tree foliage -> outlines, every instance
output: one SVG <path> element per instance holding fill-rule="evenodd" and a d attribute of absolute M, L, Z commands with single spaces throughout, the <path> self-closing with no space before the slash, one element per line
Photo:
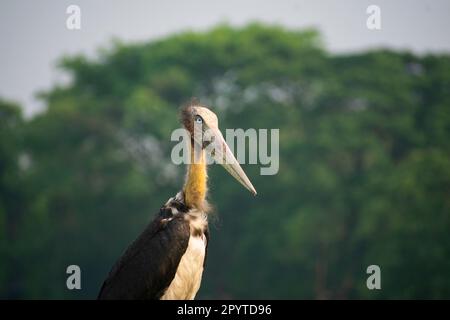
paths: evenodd
<path fill-rule="evenodd" d="M 210 167 L 210 197 L 216 208 L 207 266 L 199 298 L 450 298 L 450 292 L 450 101 L 450 57 L 446 55 L 417 56 L 410 53 L 382 50 L 346 55 L 332 55 L 322 47 L 319 34 L 313 30 L 289 31 L 279 27 L 253 24 L 243 28 L 234 28 L 224 25 L 203 33 L 186 32 L 152 42 L 132 45 L 117 43 L 94 59 L 79 56 L 63 58 L 60 66 L 73 77 L 70 85 L 53 89 L 45 94 L 48 109 L 28 122 L 23 121 L 16 105 L 0 102 L 0 295 L 4 297 L 39 298 L 94 298 L 110 267 L 166 200 L 180 189 L 185 169 L 170 162 L 170 134 L 178 125 L 177 108 L 192 96 L 213 107 L 219 117 L 221 128 L 280 128 L 280 170 L 276 176 L 260 176 L 258 165 L 243 166 L 259 193 L 253 198 L 219 167 Z M 78 264 L 82 271 L 82 291 L 68 291 L 65 286 L 66 266 Z M 382 290 L 369 291 L 366 286 L 366 267 L 372 264 L 380 265 L 382 274 Z"/>

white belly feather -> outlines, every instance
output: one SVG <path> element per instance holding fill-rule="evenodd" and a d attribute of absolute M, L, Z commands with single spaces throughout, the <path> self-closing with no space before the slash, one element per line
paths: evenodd
<path fill-rule="evenodd" d="M 205 255 L 206 239 L 203 235 L 195 237 L 191 235 L 189 241 L 187 249 L 181 259 L 175 276 L 165 293 L 161 298 L 161 300 L 193 300 L 200 287 L 203 270 L 203 266 Z"/>

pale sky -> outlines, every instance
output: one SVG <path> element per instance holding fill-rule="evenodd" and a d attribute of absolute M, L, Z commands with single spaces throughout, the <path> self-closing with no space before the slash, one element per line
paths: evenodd
<path fill-rule="evenodd" d="M 36 92 L 50 88 L 53 84 L 67 80 L 54 66 L 58 58 L 66 54 L 86 53 L 93 56 L 99 47 L 107 47 L 113 37 L 125 41 L 146 41 L 184 30 L 206 30 L 221 22 L 239 26 L 255 21 L 280 24 L 291 29 L 315 27 L 321 31 L 326 47 L 334 53 L 356 52 L 373 48 L 385 47 L 402 50 L 407 49 L 419 54 L 430 53 L 450 53 L 450 0 L 322 0 L 228 0 L 224 1 L 202 0 L 164 0 L 160 1 L 144 0 L 52 0 L 0 0 L 0 96 L 20 103 L 24 108 L 25 114 L 29 116 L 42 109 L 42 105 L 35 97 Z M 67 30 L 66 25 L 66 8 L 73 3 L 81 8 L 81 30 Z M 373 3 L 381 8 L 381 30 L 368 30 L 366 26 L 367 15 L 366 10 Z"/>

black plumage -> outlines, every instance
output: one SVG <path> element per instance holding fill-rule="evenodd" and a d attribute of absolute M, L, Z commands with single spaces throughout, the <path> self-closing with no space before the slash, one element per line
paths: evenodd
<path fill-rule="evenodd" d="M 190 210 L 180 198 L 172 198 L 166 205 L 161 208 L 157 216 L 128 248 L 123 255 L 116 263 L 105 280 L 97 299 L 160 299 L 175 277 L 179 263 L 187 248 L 192 231 L 187 216 Z M 208 242 L 209 234 L 207 228 L 202 231 L 207 239 L 206 246 Z M 206 247 L 205 249 L 205 261 L 206 259 Z"/>

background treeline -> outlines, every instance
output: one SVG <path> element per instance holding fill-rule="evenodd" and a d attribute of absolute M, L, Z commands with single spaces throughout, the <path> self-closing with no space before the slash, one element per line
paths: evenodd
<path fill-rule="evenodd" d="M 280 172 L 273 176 L 259 176 L 259 165 L 243 166 L 259 193 L 253 197 L 217 165 L 211 168 L 210 198 L 216 209 L 207 267 L 198 298 L 450 298 L 450 55 L 415 55 L 411 53 L 381 50 L 349 55 L 337 55 L 326 52 L 316 31 L 290 31 L 277 27 L 254 24 L 239 29 L 221 25 L 206 33 L 181 33 L 161 40 L 140 44 L 115 43 L 93 59 L 81 55 L 62 59 L 60 65 L 72 78 L 70 85 L 58 86 L 43 94 L 48 110 L 28 120 L 23 119 L 19 106 L 4 100 L 0 101 L 0 298 L 94 298 L 112 264 L 168 198 L 181 189 L 185 169 L 170 162 L 171 131 L 178 127 L 177 108 L 193 96 L 213 107 L 220 120 L 221 128 L 280 128 Z M 66 266 L 78 264 L 82 271 L 82 291 L 70 292 L 65 288 Z M 382 272 L 382 291 L 369 291 L 366 287 L 366 267 L 372 264 L 380 265 Z"/>

